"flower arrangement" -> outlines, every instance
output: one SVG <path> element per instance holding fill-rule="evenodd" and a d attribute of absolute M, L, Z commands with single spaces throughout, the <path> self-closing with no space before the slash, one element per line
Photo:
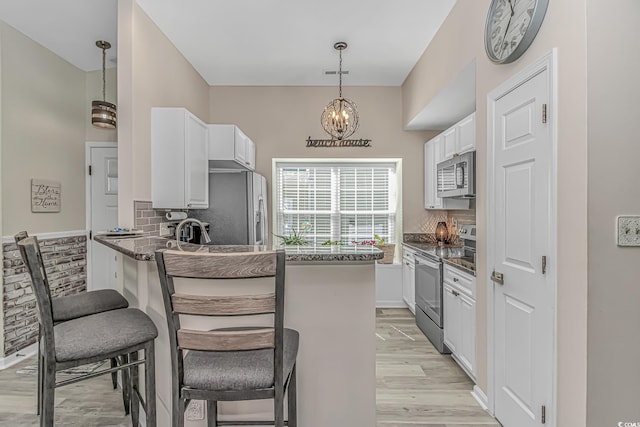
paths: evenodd
<path fill-rule="evenodd" d="M 374 239 L 370 240 L 361 240 L 363 241 L 352 240 L 352 243 L 356 245 L 384 245 L 385 243 L 385 239 L 380 237 L 378 234 L 374 234 Z"/>
<path fill-rule="evenodd" d="M 374 246 L 380 249 L 384 252 L 384 257 L 377 262 L 384 264 L 389 264 L 393 263 L 393 259 L 395 254 L 395 244 L 386 244 L 385 239 L 380 237 L 378 234 L 374 234 L 374 239 L 369 240 L 365 240 L 359 241 L 353 240 L 352 243 L 359 246 L 366 245 Z"/>

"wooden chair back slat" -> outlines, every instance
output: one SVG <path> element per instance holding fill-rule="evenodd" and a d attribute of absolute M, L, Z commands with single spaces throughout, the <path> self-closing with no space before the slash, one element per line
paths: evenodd
<path fill-rule="evenodd" d="M 276 258 L 273 252 L 229 253 L 191 253 L 185 257 L 185 252 L 168 250 L 164 252 L 164 259 L 166 274 L 173 277 L 219 279 L 269 277 L 276 276 Z"/>
<path fill-rule="evenodd" d="M 184 314 L 218 316 L 247 315 L 253 315 L 269 313 L 274 313 L 276 304 L 275 293 L 256 295 L 222 296 L 209 296 L 178 294 L 172 294 L 173 311 L 177 313 Z"/>
<path fill-rule="evenodd" d="M 274 328 L 255 328 L 257 329 L 237 330 L 225 330 L 201 331 L 185 329 L 181 329 L 177 331 L 177 339 L 179 347 L 183 349 L 193 350 L 216 351 L 231 351 L 254 350 L 268 348 L 274 348 L 275 344 L 275 333 Z"/>

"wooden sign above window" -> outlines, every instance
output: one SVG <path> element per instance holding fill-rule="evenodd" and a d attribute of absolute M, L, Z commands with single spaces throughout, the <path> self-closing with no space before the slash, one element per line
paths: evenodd
<path fill-rule="evenodd" d="M 318 148 L 325 147 L 357 147 L 362 148 L 371 147 L 372 140 L 368 139 L 349 139 L 345 140 L 325 139 L 313 139 L 309 136 L 306 142 L 306 147 Z"/>

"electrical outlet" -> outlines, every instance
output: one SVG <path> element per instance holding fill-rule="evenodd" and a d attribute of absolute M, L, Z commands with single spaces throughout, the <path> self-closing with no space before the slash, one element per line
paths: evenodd
<path fill-rule="evenodd" d="M 618 246 L 640 246 L 640 216 L 617 216 L 617 228 Z"/>
<path fill-rule="evenodd" d="M 170 235 L 169 227 L 169 223 L 160 223 L 160 230 L 159 232 L 160 236 L 165 236 Z"/>
<path fill-rule="evenodd" d="M 204 402 L 201 400 L 191 400 L 186 410 L 186 414 L 187 420 L 204 420 Z"/>

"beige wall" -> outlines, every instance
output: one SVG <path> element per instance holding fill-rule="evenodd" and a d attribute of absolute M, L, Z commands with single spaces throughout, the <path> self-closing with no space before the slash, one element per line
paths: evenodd
<path fill-rule="evenodd" d="M 85 184 L 84 161 L 85 121 L 89 113 L 85 106 L 85 73 L 23 35 L 0 20 L 2 52 L 2 233 L 8 236 L 24 228 L 32 233 L 85 229 Z M 31 213 L 30 198 L 30 178 L 50 179 L 61 182 L 61 213 Z"/>
<path fill-rule="evenodd" d="M 403 159 L 403 222 L 405 231 L 420 231 L 425 219 L 423 188 L 423 144 L 433 133 L 402 131 L 401 104 L 401 91 L 399 87 L 344 87 L 344 94 L 358 105 L 360 128 L 351 138 L 367 138 L 372 140 L 372 148 L 306 148 L 306 138 L 325 139 L 330 138 L 321 127 L 320 116 L 325 105 L 337 96 L 337 87 L 210 87 L 210 112 L 208 122 L 213 123 L 230 123 L 238 125 L 256 144 L 256 171 L 266 176 L 271 196 L 272 158 L 344 158 L 363 157 Z"/>
<path fill-rule="evenodd" d="M 403 117 L 406 124 L 471 60 L 477 59 L 476 103 L 477 113 L 477 205 L 478 239 L 486 242 L 487 146 L 486 136 L 487 126 L 486 96 L 491 90 L 554 48 L 558 47 L 558 208 L 558 260 L 553 265 L 557 266 L 558 287 L 557 298 L 558 386 L 557 390 L 558 426 L 585 426 L 586 402 L 586 354 L 587 268 L 587 200 L 586 103 L 586 13 L 584 0 L 550 1 L 545 20 L 536 39 L 528 51 L 513 64 L 496 65 L 487 60 L 483 44 L 483 29 L 490 0 L 459 0 L 435 38 L 403 85 Z M 478 247 L 478 323 L 478 385 L 487 391 L 486 304 L 486 290 L 488 275 L 486 264 L 486 247 Z"/>
<path fill-rule="evenodd" d="M 206 122 L 209 106 L 209 86 L 175 47 L 133 0 L 118 0 L 118 39 L 119 43 L 118 92 L 120 125 L 118 129 L 119 184 L 119 224 L 133 227 L 133 200 L 150 200 L 151 195 L 150 178 L 150 112 L 152 107 L 185 107 Z"/>
<path fill-rule="evenodd" d="M 91 103 L 95 100 L 102 100 L 102 70 L 86 72 L 85 102 L 85 108 L 87 112 L 85 116 L 85 137 L 86 141 L 99 142 L 112 142 L 117 141 L 117 129 L 109 129 L 97 127 L 91 124 Z M 117 105 L 117 68 L 111 68 L 106 70 L 105 76 L 106 80 L 106 100 Z"/>
<path fill-rule="evenodd" d="M 588 86 L 589 222 L 589 280 L 587 426 L 592 427 L 616 425 L 620 422 L 637 422 L 640 418 L 640 369 L 638 365 L 640 342 L 638 338 L 640 289 L 640 248 L 623 248 L 616 245 L 614 226 L 617 215 L 628 214 L 640 215 L 640 193 L 638 163 L 640 157 L 638 109 L 640 64 L 640 31 L 637 22 L 640 17 L 640 3 L 634 0 L 619 0 L 613 8 L 599 0 L 589 0 L 587 17 L 588 65 Z"/>

